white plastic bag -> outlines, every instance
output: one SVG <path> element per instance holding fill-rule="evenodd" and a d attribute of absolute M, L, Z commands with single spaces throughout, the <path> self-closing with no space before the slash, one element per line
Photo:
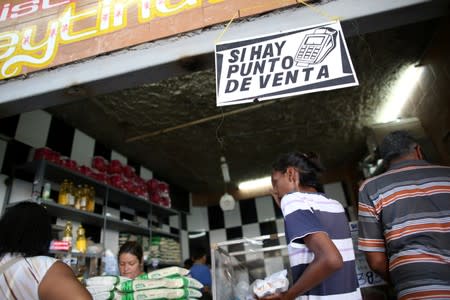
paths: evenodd
<path fill-rule="evenodd" d="M 258 279 L 253 283 L 253 291 L 259 298 L 268 296 L 273 294 L 280 293 L 287 291 L 289 286 L 289 282 L 287 278 L 287 270 L 282 270 L 282 271 L 272 274 L 265 278 L 264 280 Z"/>

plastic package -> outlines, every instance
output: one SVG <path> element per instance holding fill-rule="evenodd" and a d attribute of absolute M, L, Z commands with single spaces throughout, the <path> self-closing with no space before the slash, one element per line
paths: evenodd
<path fill-rule="evenodd" d="M 62 166 L 75 171 L 78 171 L 78 165 L 76 161 L 71 159 L 67 157 L 61 157 L 61 164 Z"/>
<path fill-rule="evenodd" d="M 57 152 L 47 147 L 45 147 L 41 148 L 35 149 L 34 154 L 34 160 L 46 160 L 54 163 L 59 164 L 61 163 L 60 158 L 60 154 Z"/>
<path fill-rule="evenodd" d="M 289 282 L 287 278 L 287 270 L 283 270 L 276 273 L 269 275 L 264 280 L 258 279 L 253 283 L 253 291 L 259 298 L 287 291 L 289 286 Z"/>
<path fill-rule="evenodd" d="M 119 270 L 117 260 L 114 254 L 111 250 L 107 249 L 106 249 L 103 257 L 102 257 L 104 264 L 104 275 L 114 275 L 114 276 L 119 274 Z"/>
<path fill-rule="evenodd" d="M 49 200 L 50 198 L 51 188 L 51 184 L 48 182 L 47 181 L 44 185 L 44 186 L 42 194 L 42 198 L 45 200 Z"/>
<path fill-rule="evenodd" d="M 131 166 L 127 165 L 126 164 L 123 168 L 123 174 L 126 178 L 130 178 L 131 179 L 135 177 L 136 177 L 135 168 Z"/>
<path fill-rule="evenodd" d="M 108 161 L 104 158 L 101 156 L 94 156 L 92 159 L 91 164 L 92 168 L 96 169 L 97 170 L 102 173 L 107 171 L 108 167 Z"/>
<path fill-rule="evenodd" d="M 123 168 L 122 163 L 118 160 L 111 160 L 108 167 L 108 173 L 111 174 L 122 174 Z"/>

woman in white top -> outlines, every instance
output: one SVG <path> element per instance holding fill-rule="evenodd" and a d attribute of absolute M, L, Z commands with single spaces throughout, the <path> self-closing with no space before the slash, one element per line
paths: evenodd
<path fill-rule="evenodd" d="M 31 300 L 35 299 L 46 300 L 92 300 L 91 295 L 77 279 L 71 268 L 62 262 L 48 256 L 49 245 L 51 240 L 51 220 L 45 208 L 37 203 L 25 201 L 17 204 L 7 209 L 0 221 L 0 299 Z"/>

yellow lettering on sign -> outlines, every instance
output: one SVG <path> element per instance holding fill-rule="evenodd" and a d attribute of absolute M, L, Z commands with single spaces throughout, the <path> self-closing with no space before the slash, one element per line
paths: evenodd
<path fill-rule="evenodd" d="M 0 33 L 0 60 L 11 56 L 16 52 L 17 46 L 19 42 L 19 34 L 15 32 L 3 32 L 5 33 Z"/>
<path fill-rule="evenodd" d="M 36 32 L 35 27 L 25 29 L 22 35 L 22 43 L 17 55 L 15 55 L 6 61 L 2 66 L 0 72 L 3 78 L 15 76 L 21 73 L 23 66 L 40 67 L 51 62 L 56 54 L 58 45 L 57 42 L 57 32 L 59 25 L 59 21 L 53 21 L 48 24 L 48 28 L 46 36 L 38 43 L 34 43 L 34 37 Z"/>
<path fill-rule="evenodd" d="M 141 24 L 158 17 L 165 17 L 174 15 L 190 9 L 202 7 L 202 0 L 106 0 L 98 1 L 96 6 L 82 9 L 77 12 L 76 1 L 70 0 L 64 0 L 51 4 L 49 0 L 42 1 L 32 0 L 14 6 L 4 5 L 0 22 L 8 16 L 12 19 L 36 12 L 42 4 L 45 9 L 67 3 L 63 12 L 59 18 L 48 23 L 45 37 L 36 42 L 36 26 L 32 26 L 19 31 L 0 32 L 0 79 L 12 77 L 28 71 L 23 68 L 28 67 L 39 69 L 48 66 L 55 58 L 60 44 L 68 44 L 89 39 L 119 30 L 127 26 L 128 11 L 131 5 L 137 5 L 138 21 Z M 223 2 L 225 0 L 207 0 L 211 3 Z M 75 25 L 83 29 L 76 30 Z M 95 25 L 86 26 L 86 23 Z"/>
<path fill-rule="evenodd" d="M 74 23 L 88 18 L 97 17 L 97 8 L 92 8 L 83 10 L 79 14 L 75 14 L 75 3 L 71 3 L 64 11 L 60 20 L 61 24 L 61 30 L 60 34 L 61 38 L 61 41 L 65 43 L 78 41 L 90 38 L 95 36 L 97 32 L 98 20 L 96 27 L 86 28 L 77 32 L 73 32 Z"/>

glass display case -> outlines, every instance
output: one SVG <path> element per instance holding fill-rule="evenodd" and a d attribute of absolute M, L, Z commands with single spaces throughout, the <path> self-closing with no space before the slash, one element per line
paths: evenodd
<path fill-rule="evenodd" d="M 211 269 L 213 281 L 213 299 L 230 300 L 238 300 L 253 299 L 252 284 L 258 279 L 263 279 L 272 274 L 283 270 L 287 270 L 288 280 L 291 277 L 284 233 L 220 242 L 211 245 Z"/>

